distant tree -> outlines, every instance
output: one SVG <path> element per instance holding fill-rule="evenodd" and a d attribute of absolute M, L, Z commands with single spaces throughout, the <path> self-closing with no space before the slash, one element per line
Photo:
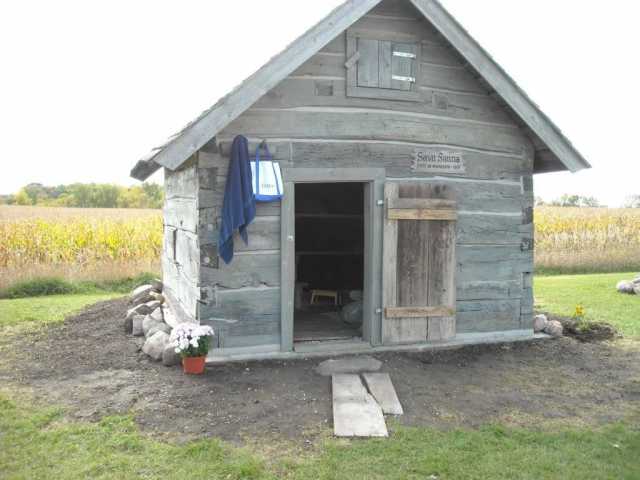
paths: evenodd
<path fill-rule="evenodd" d="M 640 194 L 635 195 L 628 196 L 623 206 L 626 208 L 640 208 Z"/>
<path fill-rule="evenodd" d="M 576 195 L 571 195 L 565 194 L 559 199 L 557 199 L 551 202 L 551 206 L 570 207 L 600 207 L 601 205 L 597 198 L 593 197 Z"/>
<path fill-rule="evenodd" d="M 543 206 L 547 205 L 543 198 L 538 196 L 539 197 L 535 197 L 534 201 L 534 205 L 538 207 L 539 206 Z"/>
<path fill-rule="evenodd" d="M 38 183 L 33 183 L 22 188 L 16 195 L 11 197 L 14 202 L 20 205 L 35 205 L 69 207 L 96 208 L 161 208 L 164 200 L 164 194 L 162 186 L 152 183 L 146 183 L 129 187 L 125 187 L 112 184 L 86 184 L 78 183 L 53 187 L 48 187 Z"/>

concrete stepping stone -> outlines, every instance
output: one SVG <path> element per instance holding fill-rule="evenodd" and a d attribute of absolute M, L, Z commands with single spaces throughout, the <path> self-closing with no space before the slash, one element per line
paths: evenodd
<path fill-rule="evenodd" d="M 366 372 L 376 372 L 380 370 L 382 366 L 382 363 L 374 358 L 366 355 L 337 359 L 331 359 L 321 362 L 315 369 L 316 373 L 323 376 L 330 376 L 338 374 L 356 374 Z"/>
<path fill-rule="evenodd" d="M 332 376 L 333 413 L 334 419 L 334 434 L 338 437 L 389 437 L 382 409 L 365 388 L 359 376 L 355 374 L 337 374 Z"/>
<path fill-rule="evenodd" d="M 363 378 L 369 391 L 381 408 L 384 414 L 397 415 L 401 415 L 404 413 L 389 375 L 388 373 L 364 373 Z"/>

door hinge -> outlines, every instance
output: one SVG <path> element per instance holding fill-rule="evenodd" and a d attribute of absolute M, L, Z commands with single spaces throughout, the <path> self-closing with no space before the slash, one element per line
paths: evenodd
<path fill-rule="evenodd" d="M 385 203 L 384 200 L 377 200 L 376 204 L 378 205 L 376 206 L 384 206 Z"/>
<path fill-rule="evenodd" d="M 377 308 L 375 311 L 376 314 L 382 314 L 383 311 L 382 308 Z"/>

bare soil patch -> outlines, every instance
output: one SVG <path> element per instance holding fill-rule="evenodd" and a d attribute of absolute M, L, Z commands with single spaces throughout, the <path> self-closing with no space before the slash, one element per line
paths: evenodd
<path fill-rule="evenodd" d="M 139 351 L 140 342 L 124 333 L 121 320 L 127 307 L 126 299 L 98 303 L 62 324 L 35 334 L 1 340 L 0 382 L 5 385 L 28 389 L 43 402 L 66 405 L 69 417 L 96 420 L 107 414 L 133 413 L 140 426 L 147 432 L 181 438 L 213 436 L 236 442 L 254 441 L 270 437 L 308 443 L 331 429 L 331 403 L 330 378 L 318 376 L 312 369 L 323 359 L 238 363 L 209 367 L 203 377 L 185 376 L 178 367 L 168 368 L 151 361 Z M 393 353 L 374 356 L 384 363 L 382 370 L 390 374 L 406 414 L 398 419 L 401 424 L 444 428 L 476 426 L 497 421 L 510 424 L 543 426 L 550 423 L 564 423 L 597 425 L 619 420 L 629 420 L 640 423 L 640 345 L 630 341 L 583 343 L 570 338 L 517 344 L 473 347 L 456 350 L 415 354 Z"/>

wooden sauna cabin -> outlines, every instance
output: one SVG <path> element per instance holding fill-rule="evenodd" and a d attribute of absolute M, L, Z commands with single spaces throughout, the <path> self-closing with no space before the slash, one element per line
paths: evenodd
<path fill-rule="evenodd" d="M 547 172 L 586 169 L 590 165 L 551 121 L 436 0 L 349 0 L 163 145 L 138 162 L 131 175 L 141 181 L 163 167 L 165 180 L 163 276 L 169 300 L 181 315 L 213 326 L 216 333 L 211 360 L 286 358 L 300 355 L 409 349 L 519 339 L 533 337 L 533 175 Z M 264 139 L 282 170 L 284 199 L 280 202 L 258 204 L 256 220 L 249 227 L 249 245 L 236 239 L 234 260 L 228 265 L 219 259 L 216 242 L 232 140 L 239 134 L 249 138 L 251 154 Z"/>

